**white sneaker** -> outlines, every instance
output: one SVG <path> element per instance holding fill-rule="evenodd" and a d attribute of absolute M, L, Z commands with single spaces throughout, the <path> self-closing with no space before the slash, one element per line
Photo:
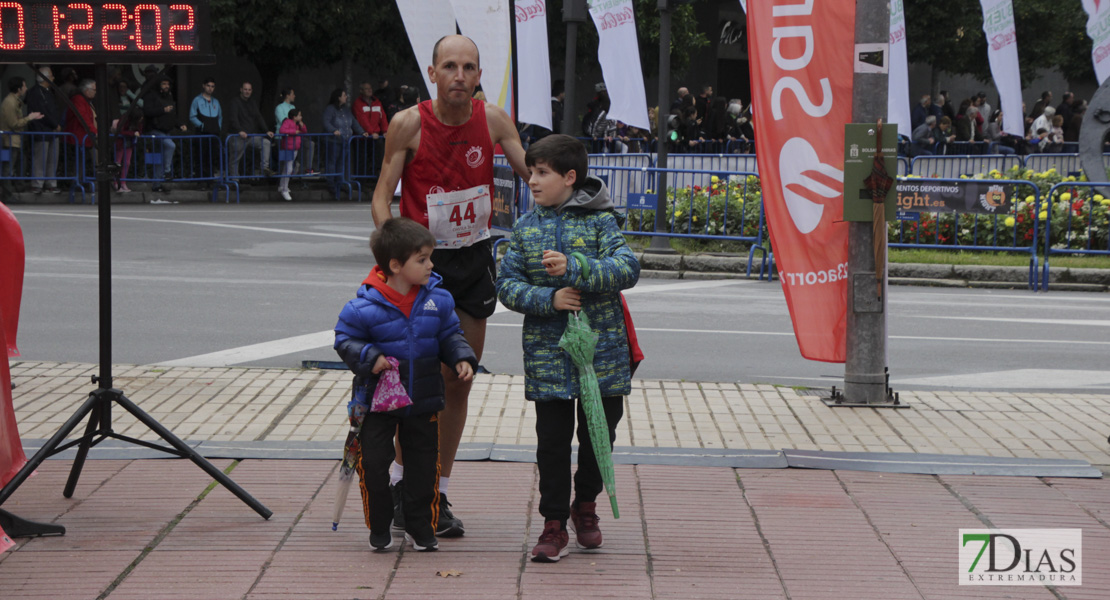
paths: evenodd
<path fill-rule="evenodd" d="M 287 191 L 282 191 L 281 193 L 281 197 L 286 201 L 291 201 L 292 199 L 290 193 Z"/>

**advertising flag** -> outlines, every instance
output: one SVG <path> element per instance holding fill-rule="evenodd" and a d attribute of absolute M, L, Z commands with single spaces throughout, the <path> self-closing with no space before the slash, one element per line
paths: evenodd
<path fill-rule="evenodd" d="M 785 0 L 772 0 L 748 4 L 749 51 L 759 169 L 763 196 L 773 250 L 801 354 L 807 359 L 831 362 L 845 362 L 846 350 L 848 224 L 840 220 L 843 201 L 844 125 L 851 121 L 855 16 L 855 0 L 836 0 L 802 3 Z"/>
<path fill-rule="evenodd" d="M 1092 59 L 1097 79 L 1100 85 L 1105 81 L 1110 73 L 1110 0 L 1082 0 L 1082 4 L 1088 15 L 1086 31 L 1093 42 L 1092 51 Z"/>
<path fill-rule="evenodd" d="M 607 90 L 611 101 L 611 107 L 608 112 L 609 118 L 646 130 L 650 129 L 644 83 L 641 67 L 632 0 L 590 0 L 590 13 L 599 35 L 598 56 Z"/>
<path fill-rule="evenodd" d="M 1020 137 L 1024 136 L 1024 124 L 1020 116 L 1024 114 L 1022 107 L 1022 94 L 1015 24 L 1011 0 L 980 0 L 984 19 L 983 27 L 988 47 L 988 57 L 992 75 L 1000 98 L 1001 109 L 1008 117 L 1003 119 L 1004 132 Z"/>
<path fill-rule="evenodd" d="M 911 137 L 911 126 L 905 20 L 903 8 L 903 0 L 890 0 L 890 63 L 888 77 L 888 99 L 887 122 L 896 124 L 900 135 Z"/>
<path fill-rule="evenodd" d="M 0 314 L 7 315 L 5 321 L 0 322 L 0 328 L 4 329 L 7 344 L 0 344 L 0 348 L 6 346 L 5 358 L 11 358 L 20 356 L 16 341 L 25 268 L 25 244 L 21 227 L 14 215 L 5 204 L 0 203 Z"/>
<path fill-rule="evenodd" d="M 508 0 L 450 0 L 461 33 L 473 40 L 478 47 L 482 71 L 481 86 L 488 102 L 498 105 L 511 115 L 513 114 L 511 92 L 511 27 Z"/>
<path fill-rule="evenodd" d="M 397 0 L 397 5 L 406 29 L 407 34 L 428 92 L 427 98 L 435 99 L 437 95 L 436 86 L 431 83 L 427 69 L 432 63 L 432 54 L 435 42 L 447 35 L 456 34 L 456 21 L 450 0 Z"/>
<path fill-rule="evenodd" d="M 518 121 L 537 125 L 552 131 L 551 92 L 551 79 L 548 46 L 546 4 L 544 0 L 518 0 L 515 5 L 516 31 L 518 54 Z"/>

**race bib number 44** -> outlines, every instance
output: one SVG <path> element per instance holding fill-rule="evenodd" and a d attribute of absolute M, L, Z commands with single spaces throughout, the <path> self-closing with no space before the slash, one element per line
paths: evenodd
<path fill-rule="evenodd" d="M 429 229 L 436 239 L 436 248 L 459 248 L 467 246 L 490 237 L 489 224 L 492 207 L 489 186 L 483 185 L 464 190 L 427 194 L 427 201 Z"/>

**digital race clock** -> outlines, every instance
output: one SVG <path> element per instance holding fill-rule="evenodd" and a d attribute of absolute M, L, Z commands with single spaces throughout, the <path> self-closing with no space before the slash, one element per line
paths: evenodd
<path fill-rule="evenodd" d="M 178 64 L 212 64 L 215 60 L 211 46 L 208 2 L 195 0 L 169 0 L 165 4 L 130 0 L 26 1 L 0 0 L 0 62 L 35 62 L 64 64 L 83 63 L 123 63 L 164 62 Z"/>

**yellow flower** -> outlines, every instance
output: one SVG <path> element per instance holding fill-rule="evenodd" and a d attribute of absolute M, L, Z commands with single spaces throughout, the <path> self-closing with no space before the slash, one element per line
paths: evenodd
<path fill-rule="evenodd" d="M 711 182 L 714 183 L 714 184 L 719 182 L 719 177 L 715 175 L 711 177 Z"/>
<path fill-rule="evenodd" d="M 1059 198 L 1061 202 L 1068 202 L 1070 201 L 1072 197 L 1070 193 L 1066 192 L 1062 194 L 1061 194 Z"/>
<path fill-rule="evenodd" d="M 1033 177 L 1036 173 L 1031 169 L 1027 169 L 1024 173 L 1024 177 L 1029 178 Z"/>
<path fill-rule="evenodd" d="M 648 194 L 650 194 L 654 192 L 650 189 L 648 189 L 644 192 Z"/>
<path fill-rule="evenodd" d="M 1004 222 L 1005 226 L 1009 227 L 1013 227 L 1015 223 L 1015 219 L 1012 217 L 1007 217 Z"/>
<path fill-rule="evenodd" d="M 1093 198 L 1094 201 L 1099 202 L 1101 203 L 1104 199 L 1104 197 L 1100 194 L 1095 194 Z"/>
<path fill-rule="evenodd" d="M 1054 166 L 1044 173 L 1047 175 L 1052 174 L 1056 174 L 1057 172 L 1056 168 Z"/>
<path fill-rule="evenodd" d="M 1043 221 L 1048 219 L 1046 218 L 1048 217 L 1047 212 L 1043 211 L 1038 214 L 1038 218 Z"/>
<path fill-rule="evenodd" d="M 958 177 L 961 179 L 968 179 L 967 175 L 966 174 L 962 174 Z"/>
<path fill-rule="evenodd" d="M 1063 181 L 1068 182 L 1074 182 L 1076 181 L 1076 177 L 1072 175 L 1068 175 Z"/>
<path fill-rule="evenodd" d="M 674 215 L 677 219 L 678 218 L 682 217 L 683 213 L 682 211 L 676 211 Z"/>
<path fill-rule="evenodd" d="M 1035 202 L 1035 199 L 1034 195 L 1028 195 L 1025 200 L 1027 203 L 1031 203 Z"/>
<path fill-rule="evenodd" d="M 1104 199 L 1098 202 L 1105 207 L 1110 207 L 1110 199 Z"/>
<path fill-rule="evenodd" d="M 1000 174 L 1000 172 L 996 169 L 992 169 L 988 172 L 992 175 Z"/>

